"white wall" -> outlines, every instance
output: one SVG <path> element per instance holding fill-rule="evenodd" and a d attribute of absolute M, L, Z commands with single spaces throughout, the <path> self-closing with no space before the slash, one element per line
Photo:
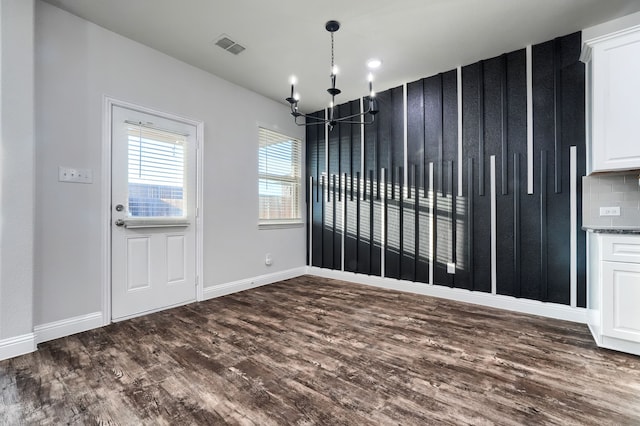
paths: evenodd
<path fill-rule="evenodd" d="M 257 122 L 295 137 L 304 138 L 303 130 L 292 123 L 286 107 L 67 13 L 46 3 L 36 1 L 35 91 L 36 99 L 36 223 L 35 324 L 44 324 L 96 312 L 101 309 L 101 261 L 104 242 L 101 238 L 102 138 L 103 96 L 107 96 L 204 122 L 204 285 L 208 287 L 305 266 L 305 228 L 278 230 L 257 230 Z M 59 165 L 93 169 L 93 185 L 57 183 L 57 169 Z M 274 262 L 272 267 L 264 266 L 264 255 L 271 252 Z"/>
<path fill-rule="evenodd" d="M 1 0 L 0 5 L 0 94 L 0 296 L 0 340 L 32 334 L 33 326 L 33 251 L 34 235 L 33 231 L 34 215 L 34 142 L 33 35 L 34 28 L 33 15 L 34 5 L 33 0 Z"/>

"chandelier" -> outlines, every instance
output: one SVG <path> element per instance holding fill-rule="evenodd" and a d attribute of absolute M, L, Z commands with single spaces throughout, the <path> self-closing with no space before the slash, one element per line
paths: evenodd
<path fill-rule="evenodd" d="M 340 117 L 336 117 L 334 112 L 335 106 L 335 96 L 341 93 L 341 90 L 336 87 L 336 78 L 338 73 L 338 69 L 334 62 L 334 33 L 338 31 L 341 24 L 333 19 L 325 23 L 325 28 L 331 35 L 331 72 L 330 76 L 331 86 L 327 90 L 331 98 L 327 116 L 323 118 L 305 114 L 300 112 L 298 107 L 299 95 L 295 90 L 296 78 L 291 77 L 291 91 L 290 96 L 285 100 L 290 104 L 291 114 L 294 118 L 294 123 L 300 126 L 321 125 L 328 124 L 329 130 L 332 130 L 335 125 L 340 123 L 349 124 L 372 124 L 378 111 L 375 93 L 373 90 L 373 75 L 370 73 L 368 77 L 369 89 L 369 95 L 366 97 L 368 106 L 366 110 L 359 113 Z M 297 121 L 300 117 L 306 120 L 301 123 Z M 369 67 L 375 67 L 381 65 L 379 60 L 376 65 Z"/>

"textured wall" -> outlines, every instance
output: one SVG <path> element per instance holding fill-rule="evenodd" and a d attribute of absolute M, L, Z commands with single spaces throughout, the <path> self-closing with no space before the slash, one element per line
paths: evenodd
<path fill-rule="evenodd" d="M 258 124 L 281 131 L 294 137 L 303 137 L 303 131 L 292 123 L 286 107 L 126 38 L 122 37 L 39 0 L 36 4 L 35 46 L 36 164 L 36 259 L 34 319 L 36 326 L 96 312 L 101 309 L 102 251 L 106 244 L 101 234 L 103 196 L 102 167 L 103 95 L 204 122 L 202 223 L 203 241 L 203 282 L 205 291 L 220 285 L 303 267 L 305 233 L 303 228 L 258 230 Z M 93 169 L 94 183 L 89 185 L 66 184 L 57 182 L 58 165 Z M 272 254 L 273 266 L 265 266 L 265 253 Z M 234 113 L 242 107 L 243 115 Z"/>
<path fill-rule="evenodd" d="M 34 218 L 34 144 L 34 60 L 33 56 L 34 42 L 33 0 L 23 1 L 1 0 L 0 5 L 0 218 L 0 340 L 26 335 L 33 331 Z"/>
<path fill-rule="evenodd" d="M 584 65 L 578 61 L 581 45 L 580 32 L 531 47 L 530 96 L 528 90 L 526 49 L 515 51 L 430 77 L 377 94 L 380 112 L 372 126 L 340 125 L 330 132 L 320 125 L 307 127 L 308 204 L 312 218 L 309 245 L 311 264 L 315 266 L 579 306 L 585 306 L 585 236 L 581 228 L 581 179 L 585 172 Z M 338 106 L 338 115 L 359 112 L 359 100 Z M 527 105 L 530 100 L 533 113 L 533 137 L 528 144 Z M 462 139 L 458 139 L 458 109 L 461 108 Z M 455 274 L 447 273 L 447 263 L 455 263 Z M 457 92 L 460 73 L 461 97 Z M 405 95 L 406 99 L 406 139 L 405 134 Z"/>

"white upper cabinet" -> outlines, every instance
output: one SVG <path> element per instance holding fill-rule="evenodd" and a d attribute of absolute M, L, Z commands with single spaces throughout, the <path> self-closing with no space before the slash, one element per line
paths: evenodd
<path fill-rule="evenodd" d="M 602 36 L 586 41 L 582 59 L 587 63 L 587 126 L 588 144 L 590 145 L 588 171 L 593 172 L 640 169 L 640 25 L 629 29 Z"/>

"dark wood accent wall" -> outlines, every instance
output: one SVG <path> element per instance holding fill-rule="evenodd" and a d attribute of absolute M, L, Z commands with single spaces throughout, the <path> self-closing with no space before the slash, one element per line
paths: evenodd
<path fill-rule="evenodd" d="M 525 48 L 462 67 L 462 153 L 458 152 L 458 71 L 451 70 L 378 93 L 379 113 L 371 126 L 347 125 L 339 125 L 329 132 L 322 126 L 307 126 L 307 198 L 310 217 L 310 265 L 320 267 L 472 290 L 570 305 L 570 232 L 570 154 L 572 146 L 577 150 L 577 177 L 585 174 L 584 66 L 579 61 L 582 34 L 576 33 L 532 46 L 533 160 L 533 194 L 528 191 L 527 114 L 527 56 Z M 586 237 L 581 229 L 581 179 L 577 179 L 577 306 L 586 306 Z M 339 106 L 336 113 L 343 117 L 360 111 L 359 99 Z M 492 272 L 492 197 L 495 197 L 495 268 Z M 455 274 L 447 273 L 447 262 L 456 264 Z M 407 120 L 407 136 L 405 149 L 405 95 Z"/>

